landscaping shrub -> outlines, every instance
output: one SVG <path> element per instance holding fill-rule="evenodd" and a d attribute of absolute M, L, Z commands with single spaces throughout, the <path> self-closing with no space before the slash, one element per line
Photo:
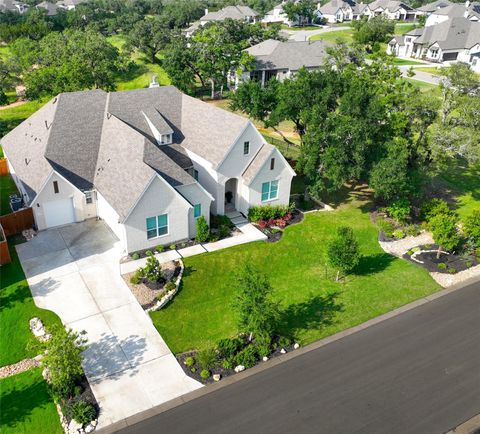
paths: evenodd
<path fill-rule="evenodd" d="M 447 264 L 445 263 L 440 263 L 436 266 L 440 269 L 443 270 L 447 269 Z"/>
<path fill-rule="evenodd" d="M 217 360 L 217 354 L 214 348 L 207 348 L 198 352 L 197 357 L 198 362 L 202 368 L 203 369 L 205 370 L 213 368 L 216 364 Z"/>
<path fill-rule="evenodd" d="M 135 284 L 139 284 L 141 281 L 143 275 L 143 271 L 141 267 L 140 269 L 137 269 L 131 277 L 130 279 L 130 283 Z"/>
<path fill-rule="evenodd" d="M 480 209 L 475 209 L 471 214 L 466 217 L 463 223 L 463 228 L 466 236 L 471 239 L 476 247 L 480 247 Z"/>
<path fill-rule="evenodd" d="M 378 219 L 377 221 L 377 225 L 380 230 L 387 238 L 391 238 L 393 237 L 393 233 L 395 229 L 392 223 L 389 221 L 385 219 Z"/>
<path fill-rule="evenodd" d="M 411 210 L 410 202 L 406 199 L 400 199 L 395 201 L 389 206 L 387 208 L 387 212 L 389 216 L 401 223 L 405 222 L 409 218 Z"/>
<path fill-rule="evenodd" d="M 196 241 L 200 243 L 206 242 L 208 239 L 210 232 L 208 224 L 204 216 L 202 214 L 196 221 Z"/>
<path fill-rule="evenodd" d="M 231 230 L 234 226 L 230 219 L 225 215 L 211 215 L 210 220 L 211 226 L 214 227 L 218 228 L 221 226 L 228 226 Z"/>
<path fill-rule="evenodd" d="M 251 207 L 248 212 L 248 218 L 250 221 L 257 222 L 260 220 L 266 220 L 282 218 L 287 214 L 292 212 L 294 208 L 294 204 L 288 206 L 286 205 L 270 206 L 272 205 L 255 206 Z"/>
<path fill-rule="evenodd" d="M 469 268 L 471 268 L 473 266 L 473 262 L 471 261 L 467 261 L 466 263 L 466 267 Z"/>
<path fill-rule="evenodd" d="M 458 271 L 454 268 L 449 268 L 448 271 L 448 273 L 453 274 L 454 274 Z"/>
<path fill-rule="evenodd" d="M 190 367 L 194 365 L 195 363 L 195 359 L 192 357 L 190 356 L 185 359 L 184 364 L 188 367 Z"/>
<path fill-rule="evenodd" d="M 81 363 L 82 360 L 81 355 L 86 348 L 86 339 L 83 333 L 77 333 L 70 330 L 66 330 L 62 327 L 55 327 L 52 331 L 52 337 L 46 343 L 46 353 L 43 362 L 49 369 L 50 384 L 54 396 L 61 398 L 66 398 L 72 396 L 77 382 L 84 373 Z"/>
<path fill-rule="evenodd" d="M 138 260 L 139 258 L 139 254 L 136 252 L 132 254 L 131 257 L 133 260 Z"/>
<path fill-rule="evenodd" d="M 217 345 L 217 350 L 220 357 L 226 359 L 231 359 L 244 347 L 244 342 L 241 338 L 237 337 L 235 338 L 226 338 L 219 341 Z"/>
<path fill-rule="evenodd" d="M 275 221 L 275 225 L 282 229 L 285 228 L 286 225 L 286 221 L 283 219 L 278 219 Z"/>
<path fill-rule="evenodd" d="M 210 371 L 205 369 L 203 370 L 202 370 L 200 374 L 201 378 L 205 379 L 210 377 Z"/>
<path fill-rule="evenodd" d="M 235 356 L 235 361 L 236 365 L 242 365 L 246 368 L 253 367 L 256 363 L 258 359 L 258 355 L 257 348 L 253 345 L 248 345 Z"/>
<path fill-rule="evenodd" d="M 219 238 L 220 238 L 218 233 L 212 234 L 214 233 L 210 234 L 209 238 L 209 242 L 214 242 L 219 240 Z"/>
<path fill-rule="evenodd" d="M 220 237 L 220 238 L 224 238 L 229 236 L 230 234 L 230 227 L 226 225 L 222 225 L 219 227 L 219 231 L 218 233 Z"/>
<path fill-rule="evenodd" d="M 165 286 L 165 289 L 168 291 L 174 290 L 176 287 L 175 283 L 173 281 L 169 281 Z"/>
<path fill-rule="evenodd" d="M 170 250 L 176 250 L 177 247 L 176 244 L 171 244 L 169 247 Z"/>
<path fill-rule="evenodd" d="M 428 222 L 434 217 L 440 214 L 451 214 L 452 212 L 448 206 L 447 202 L 442 199 L 435 198 L 430 200 L 423 203 L 420 208 L 420 216 L 421 220 Z"/>
<path fill-rule="evenodd" d="M 393 236 L 397 239 L 401 239 L 405 237 L 405 233 L 401 229 L 397 229 L 393 232 Z"/>
<path fill-rule="evenodd" d="M 164 247 L 163 245 L 159 245 L 155 247 L 156 252 L 161 253 L 164 251 Z"/>
<path fill-rule="evenodd" d="M 267 222 L 264 220 L 260 220 L 257 222 L 258 226 L 262 229 L 265 229 L 267 226 Z"/>
<path fill-rule="evenodd" d="M 418 232 L 417 226 L 413 225 L 409 225 L 405 227 L 405 231 L 406 235 L 411 236 L 415 236 L 417 235 L 419 231 Z"/>
<path fill-rule="evenodd" d="M 151 251 L 147 251 L 146 253 L 148 257 L 146 263 L 145 267 L 141 269 L 142 276 L 146 279 L 151 282 L 158 282 L 163 278 L 163 274 L 162 270 L 161 265 L 158 260 Z"/>
<path fill-rule="evenodd" d="M 257 352 L 260 357 L 269 356 L 271 352 L 271 338 L 267 335 L 263 335 L 263 334 L 256 337 L 254 342 Z"/>
<path fill-rule="evenodd" d="M 145 253 L 146 256 L 149 257 L 147 256 L 152 256 L 153 254 L 154 253 L 150 250 L 147 250 Z"/>
<path fill-rule="evenodd" d="M 281 336 L 278 341 L 278 346 L 283 348 L 287 347 L 291 344 L 291 340 L 287 337 L 283 336 Z"/>
<path fill-rule="evenodd" d="M 193 373 L 194 373 L 198 370 L 194 367 L 193 367 L 189 370 Z"/>
<path fill-rule="evenodd" d="M 225 359 L 222 363 L 223 370 L 224 369 L 234 369 L 235 365 L 233 361 L 234 360 L 229 359 Z"/>
<path fill-rule="evenodd" d="M 96 411 L 94 407 L 90 402 L 83 400 L 76 400 L 70 402 L 66 407 L 67 414 L 70 418 L 83 425 L 90 423 L 96 416 Z M 64 408 L 61 410 L 64 411 Z"/>

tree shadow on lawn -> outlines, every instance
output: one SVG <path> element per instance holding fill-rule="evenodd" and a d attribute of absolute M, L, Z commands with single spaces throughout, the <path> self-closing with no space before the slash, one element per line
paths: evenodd
<path fill-rule="evenodd" d="M 133 80 L 150 71 L 147 66 L 143 64 L 139 64 L 135 62 L 130 62 L 128 66 L 125 71 L 118 73 L 116 79 L 122 82 L 128 82 Z"/>
<path fill-rule="evenodd" d="M 393 256 L 387 253 L 380 253 L 361 257 L 359 263 L 355 269 L 353 274 L 361 276 L 365 276 L 375 274 L 385 270 L 389 267 L 391 263 L 397 259 Z"/>
<path fill-rule="evenodd" d="M 338 292 L 334 292 L 324 295 L 317 295 L 313 296 L 306 301 L 288 306 L 287 308 L 281 311 L 278 328 L 281 335 L 295 339 L 300 331 L 308 329 L 319 329 L 324 326 L 328 326 L 334 324 L 336 314 L 343 311 L 343 304 L 337 302 Z"/>
<path fill-rule="evenodd" d="M 26 385 L 15 385 L 10 391 L 0 393 L 2 404 L 1 412 L 2 418 L 2 423 L 9 427 L 14 427 L 18 423 L 26 421 L 31 415 L 33 410 L 39 408 L 43 407 L 51 402 L 46 383 L 40 378 L 36 378 L 33 383 Z"/>

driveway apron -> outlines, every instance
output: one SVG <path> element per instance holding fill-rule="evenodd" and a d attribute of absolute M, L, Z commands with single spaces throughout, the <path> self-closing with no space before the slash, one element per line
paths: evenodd
<path fill-rule="evenodd" d="M 35 302 L 38 306 L 56 312 L 66 326 L 77 331 L 86 330 L 90 346 L 84 353 L 83 367 L 100 407 L 99 427 L 103 427 L 201 387 L 200 383 L 186 376 L 166 344 L 121 277 L 119 267 L 120 250 L 118 240 L 103 222 L 89 220 L 81 223 L 77 223 L 41 232 L 29 242 L 17 246 L 17 251 L 29 284 Z"/>

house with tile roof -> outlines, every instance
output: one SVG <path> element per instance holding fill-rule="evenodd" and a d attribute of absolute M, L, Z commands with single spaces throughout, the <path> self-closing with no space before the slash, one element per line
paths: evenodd
<path fill-rule="evenodd" d="M 320 68 L 324 63 L 327 56 L 327 51 L 328 44 L 324 41 L 294 41 L 290 40 L 284 41 L 269 39 L 244 50 L 255 58 L 255 63 L 253 68 L 240 74 L 234 70 L 229 80 L 234 82 L 236 87 L 242 82 L 249 80 L 255 80 L 260 82 L 264 85 L 273 78 L 282 81 L 293 76 L 303 67 L 311 70 Z"/>
<path fill-rule="evenodd" d="M 121 241 L 126 253 L 173 243 L 195 237 L 197 218 L 203 215 L 208 223 L 210 214 L 224 214 L 227 206 L 247 215 L 250 206 L 265 204 L 289 204 L 290 186 L 294 171 L 276 148 L 267 143 L 249 120 L 186 95 L 172 86 L 109 93 L 99 90 L 65 93 L 58 95 L 0 140 L 13 178 L 27 206 L 33 209 L 36 226 L 40 230 L 93 218 L 102 218 Z"/>
<path fill-rule="evenodd" d="M 474 21 L 464 17 L 455 17 L 434 25 L 415 29 L 400 37 L 393 38 L 388 44 L 387 53 L 403 57 L 410 57 L 424 59 L 430 61 L 448 64 L 454 62 L 461 62 L 468 63 L 474 71 L 480 72 L 480 22 Z"/>

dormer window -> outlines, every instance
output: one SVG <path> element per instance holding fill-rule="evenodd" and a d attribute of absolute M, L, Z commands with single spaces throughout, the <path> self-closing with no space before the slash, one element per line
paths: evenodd
<path fill-rule="evenodd" d="M 172 142 L 172 134 L 162 134 L 161 137 L 161 144 L 171 144 Z"/>

